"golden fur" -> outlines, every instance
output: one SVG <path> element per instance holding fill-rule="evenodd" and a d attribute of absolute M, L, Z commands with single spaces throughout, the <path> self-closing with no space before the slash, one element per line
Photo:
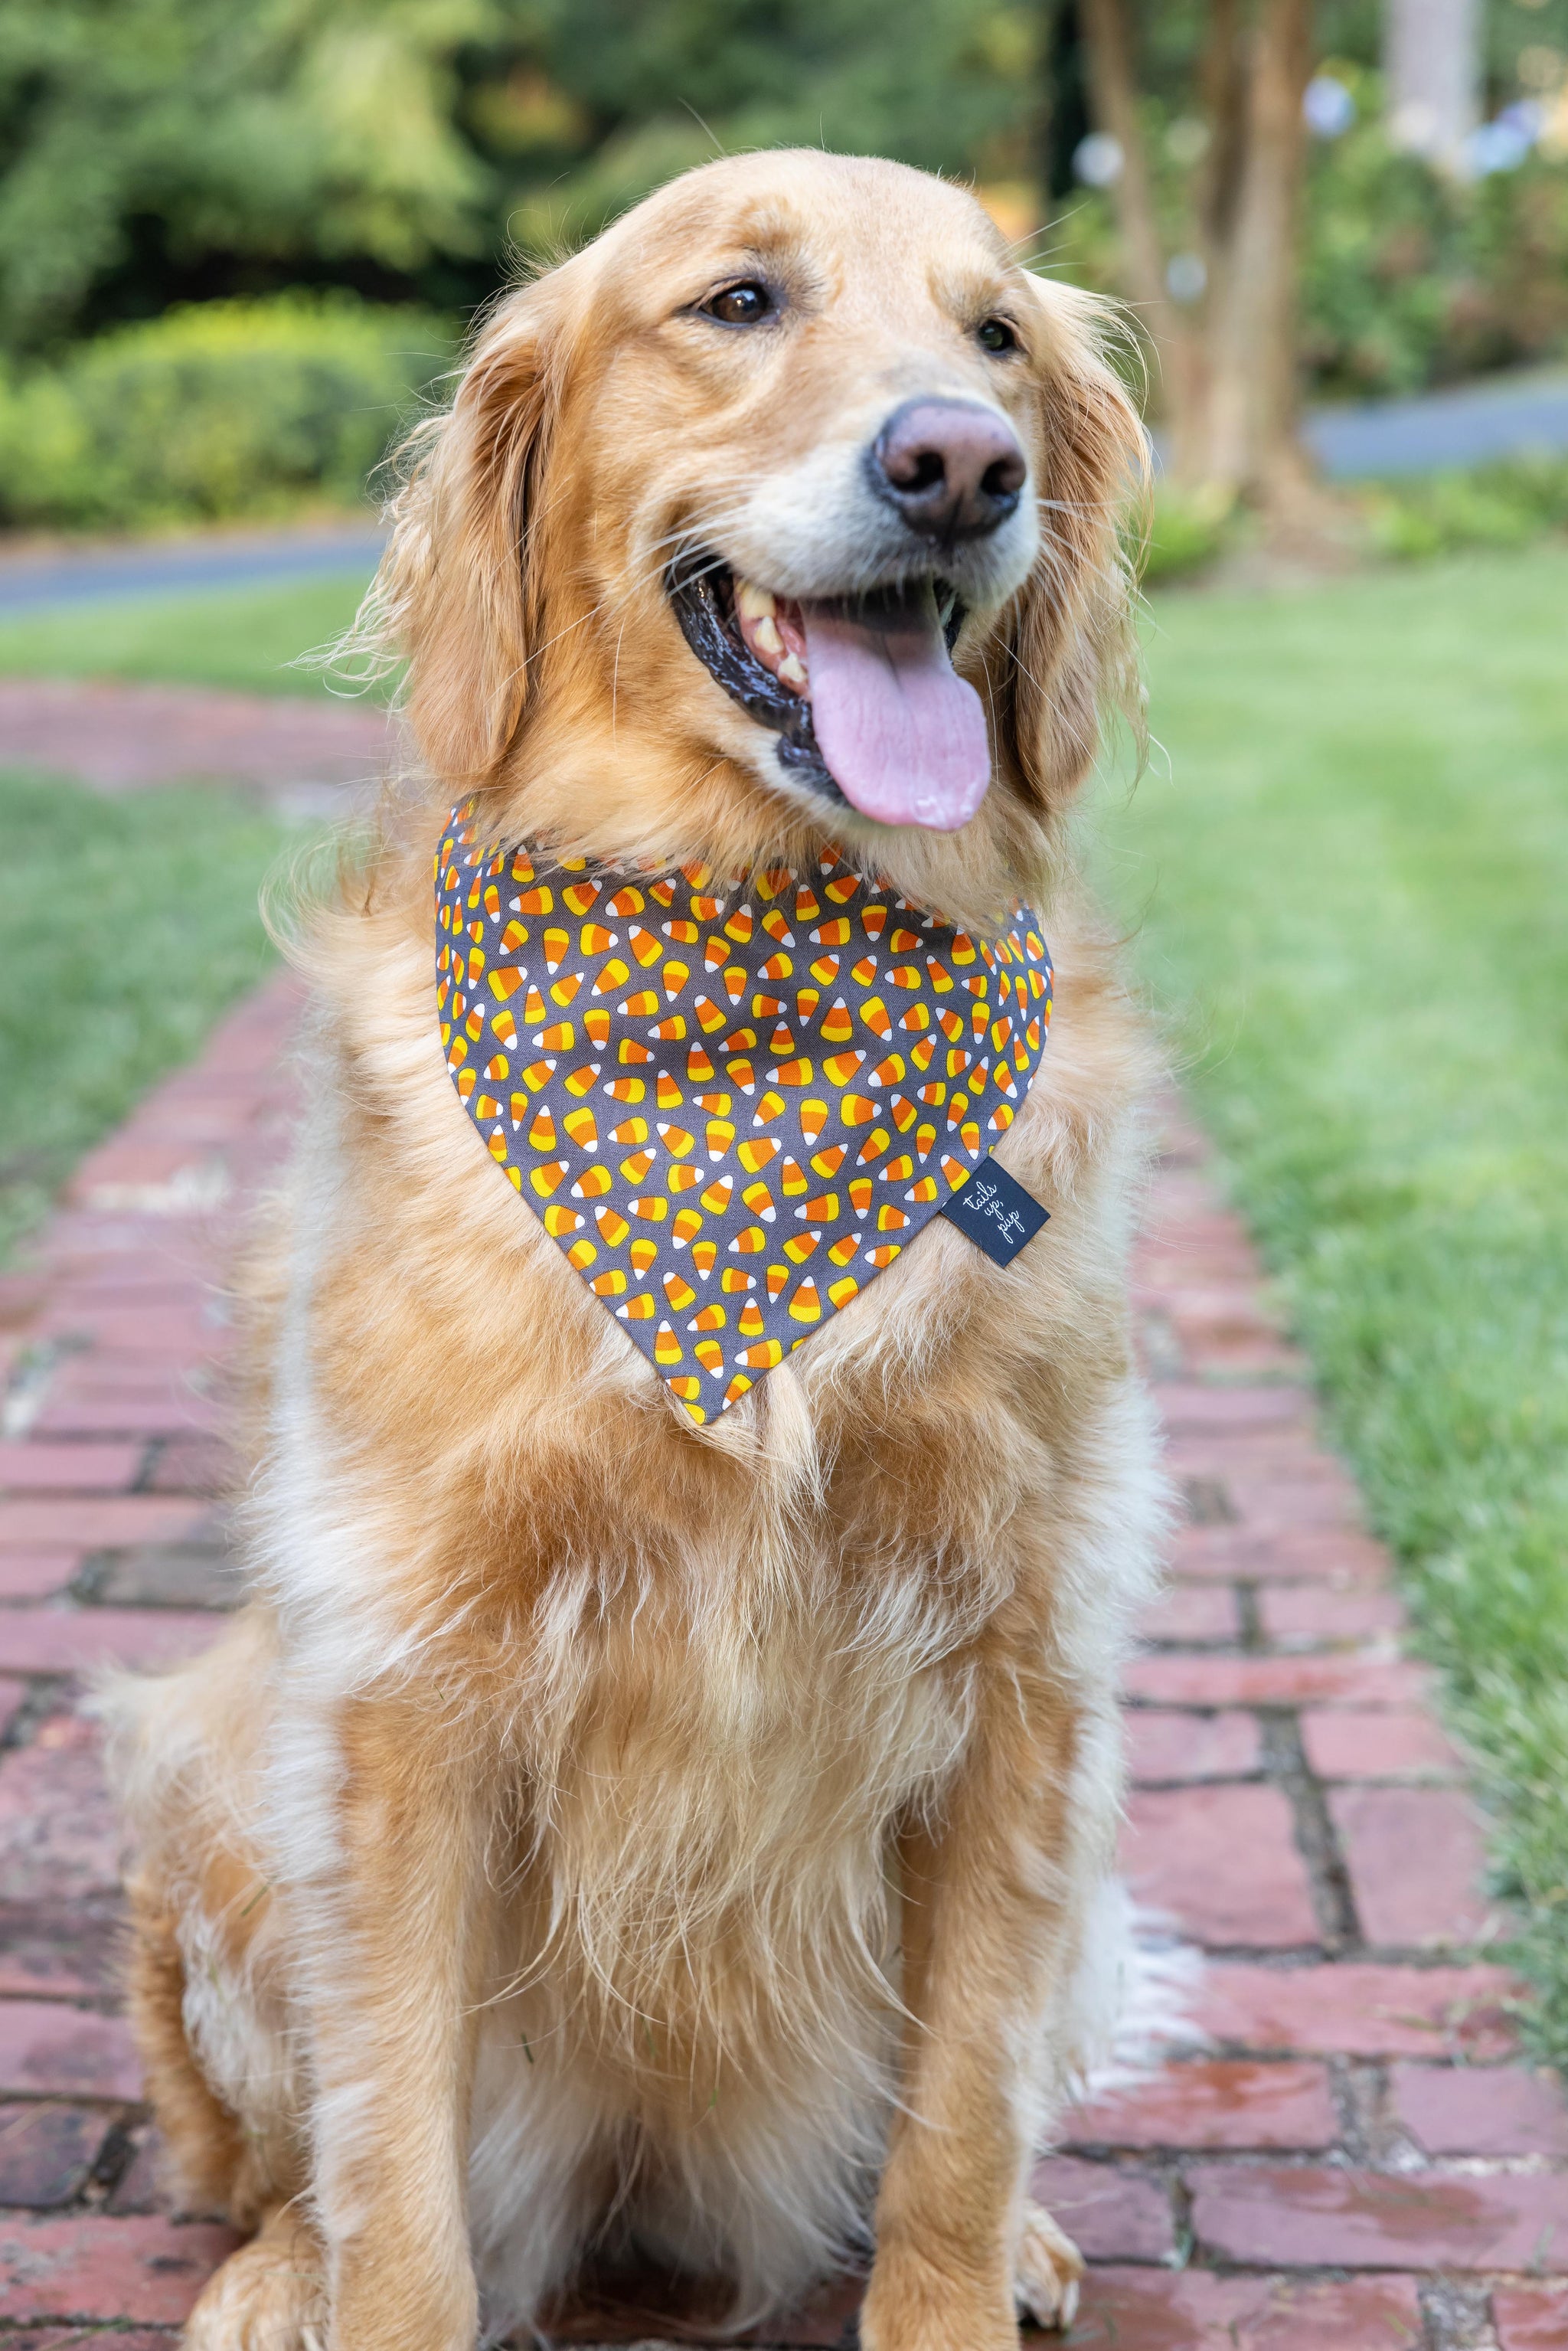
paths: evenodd
<path fill-rule="evenodd" d="M 785 2304 L 875 2232 L 862 2340 L 870 2351 L 1009 2351 L 1019 2296 L 1044 2319 L 1071 2313 L 1078 2256 L 1023 2194 L 1028 2160 L 1114 1996 L 1104 1893 L 1119 1803 L 1117 1666 L 1159 1519 L 1149 1416 L 1129 1359 L 1122 1272 L 1142 1056 L 1135 1026 L 1064 862 L 1061 812 L 1092 756 L 1099 706 L 1128 676 L 1117 507 L 1142 441 L 1084 298 L 1025 276 L 968 195 L 895 165 L 788 152 L 717 163 L 673 184 L 573 259 L 502 302 L 481 332 L 450 412 L 422 428 L 366 624 L 408 655 L 407 714 L 429 785 L 390 804 L 374 847 L 310 914 L 298 948 L 315 983 L 310 1094 L 288 1196 L 253 1268 L 258 1388 L 249 1521 L 256 1597 L 215 1653 L 115 1693 L 120 1775 L 136 1841 L 134 2017 L 158 2113 L 190 2195 L 262 2231 L 207 2289 L 186 2338 L 202 2351 L 462 2351 L 538 2314 L 591 2252 L 635 2250 L 729 2282 L 744 2314 Z M 685 651 L 660 578 L 682 533 L 716 545 L 745 575 L 805 589 L 833 462 L 911 390 L 1002 405 L 1031 460 L 1026 578 L 967 624 L 956 660 L 989 699 L 996 779 L 978 816 L 952 837 L 832 821 L 831 831 L 908 894 L 980 923 L 1022 893 L 1045 909 L 1060 980 L 1050 1048 L 1001 1158 L 1053 1215 L 1044 1238 L 1000 1270 L 943 1221 L 718 1423 L 696 1431 L 476 1145 L 436 1040 L 429 855 L 453 799 L 476 790 L 484 825 L 612 862 L 800 862 L 828 836 L 826 816 L 778 787 L 770 743 Z M 688 333 L 682 308 L 761 256 L 795 288 L 807 327 L 766 347 Z M 998 370 L 971 331 L 1000 302 L 1022 323 L 1022 356 Z"/>

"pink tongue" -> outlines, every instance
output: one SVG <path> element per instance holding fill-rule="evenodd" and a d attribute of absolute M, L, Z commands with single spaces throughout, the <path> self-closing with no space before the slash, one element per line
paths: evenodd
<path fill-rule="evenodd" d="M 853 807 L 883 823 L 952 831 L 965 824 L 977 810 L 989 783 L 990 763 L 984 709 L 977 693 L 954 673 L 946 645 L 930 583 L 880 626 L 845 617 L 837 607 L 806 605 L 803 615 L 816 741 L 830 772 Z"/>

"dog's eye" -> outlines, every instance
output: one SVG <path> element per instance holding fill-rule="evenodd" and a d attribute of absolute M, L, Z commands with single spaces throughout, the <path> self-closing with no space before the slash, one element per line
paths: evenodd
<path fill-rule="evenodd" d="M 977 330 L 978 340 L 987 351 L 1002 352 L 1019 348 L 1019 339 L 1010 323 L 999 316 L 993 316 L 983 321 Z"/>
<path fill-rule="evenodd" d="M 728 326 L 748 326 L 756 324 L 771 314 L 775 308 L 773 298 L 767 287 L 756 281 L 745 281 L 723 289 L 701 306 L 704 313 Z"/>

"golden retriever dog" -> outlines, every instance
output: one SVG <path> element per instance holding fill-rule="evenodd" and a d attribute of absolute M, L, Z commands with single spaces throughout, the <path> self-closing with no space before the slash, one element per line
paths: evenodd
<path fill-rule="evenodd" d="M 198 2351 L 461 2351 L 548 2318 L 590 2262 L 638 2262 L 725 2287 L 734 2325 L 787 2307 L 837 2267 L 870 2257 L 860 2337 L 867 2351 L 1008 2351 L 1019 2320 L 1071 2321 L 1081 2258 L 1028 2190 L 1030 2164 L 1115 2001 L 1110 1867 L 1119 1808 L 1118 1667 L 1130 1619 L 1147 1591 L 1161 1507 L 1150 1414 L 1131 1358 L 1122 1268 L 1139 1160 L 1140 1030 L 1071 880 L 1064 820 L 1108 701 L 1129 697 L 1129 589 L 1117 515 L 1144 444 L 1090 298 L 1026 273 L 968 193 L 886 162 L 792 151 L 718 162 L 680 179 L 493 310 L 449 406 L 417 430 L 364 626 L 402 658 L 417 772 L 302 922 L 311 1077 L 294 1169 L 248 1276 L 255 1347 L 249 1605 L 214 1651 L 109 1698 L 134 1851 L 132 2011 L 157 2116 L 188 2200 L 254 2232 L 204 2290 L 184 2339 Z M 726 1410 L 697 1422 L 489 1155 L 454 1082 L 438 1028 L 432 855 L 461 802 L 476 837 L 624 872 L 820 873 L 825 854 L 984 940 L 1022 903 L 1040 911 L 1060 970 L 1055 1026 L 997 1157 L 1051 1220 L 1006 1265 L 942 1216 Z"/>

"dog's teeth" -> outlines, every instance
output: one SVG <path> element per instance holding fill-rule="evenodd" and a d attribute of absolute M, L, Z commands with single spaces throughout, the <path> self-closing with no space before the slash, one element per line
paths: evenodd
<path fill-rule="evenodd" d="M 772 594 L 746 581 L 738 581 L 736 590 L 737 608 L 742 618 L 750 621 L 771 620 L 776 611 L 776 601 Z"/>
<path fill-rule="evenodd" d="M 774 620 L 766 616 L 753 622 L 752 640 L 756 647 L 770 655 L 777 655 L 782 653 L 782 642 Z"/>
<path fill-rule="evenodd" d="M 779 665 L 777 675 L 784 683 L 803 688 L 807 683 L 807 670 L 797 655 L 790 653 Z"/>

